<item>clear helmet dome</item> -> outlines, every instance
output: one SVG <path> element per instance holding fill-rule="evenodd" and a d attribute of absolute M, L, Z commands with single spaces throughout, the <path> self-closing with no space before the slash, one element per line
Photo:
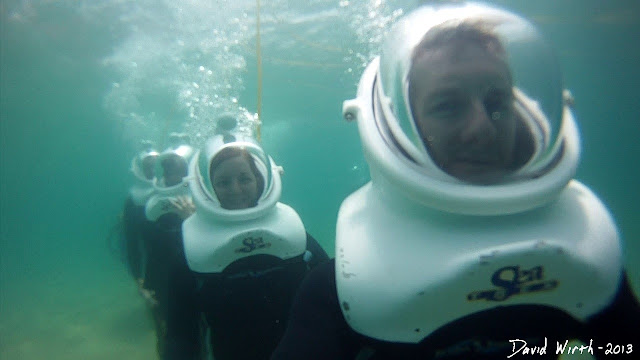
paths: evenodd
<path fill-rule="evenodd" d="M 144 149 L 134 156 L 131 163 L 131 170 L 135 177 L 143 182 L 151 184 L 155 176 L 155 168 L 159 153 L 159 152 L 155 150 L 152 143 L 144 140 L 142 143 Z"/>
<path fill-rule="evenodd" d="M 170 136 L 170 146 L 159 155 L 157 160 L 155 169 L 156 177 L 154 185 L 159 190 L 167 190 L 179 187 L 187 187 L 186 183 L 188 174 L 189 162 L 196 152 L 194 148 L 186 143 L 187 137 L 185 134 L 172 133 Z"/>
<path fill-rule="evenodd" d="M 560 135 L 563 124 L 563 86 L 558 62 L 552 49 L 534 26 L 522 17 L 498 8 L 476 3 L 449 3 L 422 7 L 407 15 L 394 26 L 383 45 L 374 92 L 374 112 L 381 134 L 392 149 L 416 165 L 427 175 L 444 182 L 480 184 L 506 184 L 540 176 L 553 164 L 561 149 Z"/>
<path fill-rule="evenodd" d="M 421 204 L 437 210 L 470 215 L 501 215 L 525 211 L 543 205 L 556 198 L 574 176 L 579 160 L 580 145 L 578 132 L 570 107 L 570 102 L 565 100 L 558 62 L 551 47 L 531 23 L 519 16 L 499 8 L 477 3 L 439 3 L 423 6 L 404 16 L 390 30 L 379 57 L 370 63 L 361 77 L 356 98 L 343 103 L 343 112 L 346 119 L 356 119 L 366 159 L 369 165 L 373 187 L 402 201 Z"/>
<path fill-rule="evenodd" d="M 274 206 L 280 198 L 281 191 L 280 174 L 281 170 L 264 151 L 254 138 L 242 134 L 225 132 L 214 136 L 207 141 L 192 162 L 190 171 L 194 174 L 191 178 L 191 190 L 199 213 L 213 216 L 219 219 L 234 220 L 245 220 L 259 217 Z"/>

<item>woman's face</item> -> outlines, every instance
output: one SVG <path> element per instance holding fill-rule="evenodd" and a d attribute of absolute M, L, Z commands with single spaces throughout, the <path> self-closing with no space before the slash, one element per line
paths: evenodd
<path fill-rule="evenodd" d="M 241 156 L 235 156 L 221 162 L 215 170 L 212 180 L 214 190 L 222 208 L 232 210 L 243 209 L 255 206 L 258 196 L 257 179 L 246 159 Z"/>
<path fill-rule="evenodd" d="M 411 72 L 412 89 L 411 98 L 413 116 L 422 139 L 431 157 L 438 166 L 449 174 L 462 180 L 477 183 L 490 183 L 505 175 L 513 161 L 513 152 L 515 139 L 516 119 L 513 104 L 512 84 L 508 66 L 497 56 L 478 46 L 473 45 L 462 49 L 451 50 L 450 45 L 431 52 L 417 59 Z"/>

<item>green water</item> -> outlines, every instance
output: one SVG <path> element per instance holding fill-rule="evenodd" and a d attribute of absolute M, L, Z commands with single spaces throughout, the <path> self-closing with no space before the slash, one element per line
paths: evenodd
<path fill-rule="evenodd" d="M 185 131 L 198 143 L 211 131 L 211 119 L 222 109 L 245 107 L 249 113 L 257 112 L 258 85 L 254 1 L 169 1 L 149 0 L 21 1 L 1 0 L 0 5 L 0 359 L 152 359 L 155 355 L 151 325 L 134 285 L 106 245 L 106 239 L 121 210 L 131 179 L 127 169 L 140 137 L 162 143 L 169 131 Z M 285 169 L 283 200 L 298 210 L 309 231 L 332 254 L 336 213 L 343 198 L 368 180 L 368 171 L 362 155 L 356 125 L 341 120 L 342 101 L 355 95 L 356 84 L 365 63 L 374 56 L 386 23 L 392 22 L 398 9 L 411 10 L 419 1 L 261 1 L 262 78 L 262 142 L 266 151 Z M 633 0 L 540 0 L 496 1 L 535 20 L 559 52 L 566 84 L 576 98 L 575 110 L 583 137 L 583 159 L 577 177 L 596 191 L 614 213 L 626 244 L 626 259 L 634 286 L 640 290 L 640 217 L 636 206 L 640 202 L 639 135 L 640 131 L 640 47 L 633 41 L 640 36 L 640 2 Z"/>

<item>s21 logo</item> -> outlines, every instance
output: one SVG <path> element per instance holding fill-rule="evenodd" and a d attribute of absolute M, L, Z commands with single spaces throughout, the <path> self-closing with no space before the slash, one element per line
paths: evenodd
<path fill-rule="evenodd" d="M 556 280 L 544 280 L 544 269 L 541 265 L 530 269 L 523 269 L 519 266 L 507 266 L 497 270 L 492 276 L 491 283 L 498 288 L 476 291 L 472 292 L 467 295 L 467 300 L 472 301 L 482 300 L 491 301 L 503 301 L 512 296 L 522 294 L 553 290 L 557 288 L 560 283 Z"/>

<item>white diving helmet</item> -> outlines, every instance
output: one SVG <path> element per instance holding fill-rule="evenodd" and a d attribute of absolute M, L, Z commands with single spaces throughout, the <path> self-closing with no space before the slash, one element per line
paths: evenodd
<path fill-rule="evenodd" d="M 149 220 L 155 221 L 163 214 L 176 211 L 175 207 L 171 205 L 171 200 L 180 196 L 189 196 L 188 175 L 189 162 L 195 153 L 195 149 L 181 141 L 177 142 L 163 151 L 158 157 L 155 168 L 156 175 L 153 183 L 155 194 L 149 200 L 146 205 L 146 215 Z M 173 133 L 171 137 L 177 137 Z"/>
<path fill-rule="evenodd" d="M 190 167 L 190 188 L 198 214 L 221 221 L 244 221 L 258 218 L 272 210 L 279 200 L 281 195 L 281 182 L 280 175 L 283 169 L 276 165 L 272 158 L 268 156 L 252 137 L 239 134 L 225 132 L 214 136 L 206 142 L 202 150 L 198 152 L 191 162 Z M 249 154 L 253 161 L 252 170 L 256 176 L 258 184 L 257 201 L 248 208 L 236 209 L 224 209 L 212 183 L 212 164 L 218 155 L 227 156 L 222 153 L 239 152 Z"/>
<path fill-rule="evenodd" d="M 564 91 L 558 62 L 553 52 L 532 24 L 519 16 L 495 7 L 474 3 L 436 4 L 418 9 L 400 20 L 391 30 L 382 49 L 381 55 L 369 64 L 360 81 L 356 99 L 345 101 L 342 112 L 347 120 L 357 119 L 364 152 L 370 167 L 373 186 L 438 210 L 467 215 L 492 215 L 516 213 L 546 204 L 557 196 L 574 176 L 579 160 L 579 135 Z M 410 103 L 410 73 L 414 64 L 423 61 L 419 56 L 441 56 L 455 48 L 449 34 L 463 28 L 479 29 L 496 40 L 484 49 L 498 50 L 511 86 L 508 117 L 512 120 L 515 140 L 510 140 L 512 144 L 510 157 L 521 159 L 499 177 L 483 183 L 460 178 L 448 171 L 434 159 L 430 146 L 444 138 L 435 138 L 416 123 L 416 117 Z M 420 69 L 419 85 L 434 86 L 428 70 Z M 488 118 L 498 121 L 503 113 L 487 111 Z M 524 155 L 514 154 L 521 149 L 527 149 Z M 446 105 L 457 110 L 455 103 Z M 465 64 L 464 71 L 472 69 Z M 443 72 L 439 66 L 434 72 Z M 421 101 L 427 98 L 416 96 Z"/>
<path fill-rule="evenodd" d="M 304 225 L 296 212 L 291 207 L 278 202 L 281 194 L 281 184 L 280 175 L 282 170 L 261 148 L 252 137 L 230 132 L 225 132 L 211 137 L 191 162 L 189 183 L 196 209 L 195 213 L 184 221 L 182 226 L 185 254 L 190 270 L 200 273 L 218 273 L 223 271 L 231 264 L 240 259 L 255 255 L 269 255 L 285 260 L 306 254 L 306 234 Z M 249 170 L 255 177 L 248 175 Z"/>
<path fill-rule="evenodd" d="M 151 143 L 145 140 L 142 145 L 146 148 L 132 158 L 130 169 L 136 181 L 130 190 L 130 194 L 135 204 L 139 206 L 143 206 L 152 194 L 154 189 L 155 167 L 159 153 L 153 148 Z"/>
<path fill-rule="evenodd" d="M 168 193 L 180 187 L 186 188 L 189 164 L 196 151 L 193 147 L 185 143 L 177 143 L 164 150 L 158 157 L 155 169 L 156 173 L 156 178 L 154 184 L 157 191 Z"/>

